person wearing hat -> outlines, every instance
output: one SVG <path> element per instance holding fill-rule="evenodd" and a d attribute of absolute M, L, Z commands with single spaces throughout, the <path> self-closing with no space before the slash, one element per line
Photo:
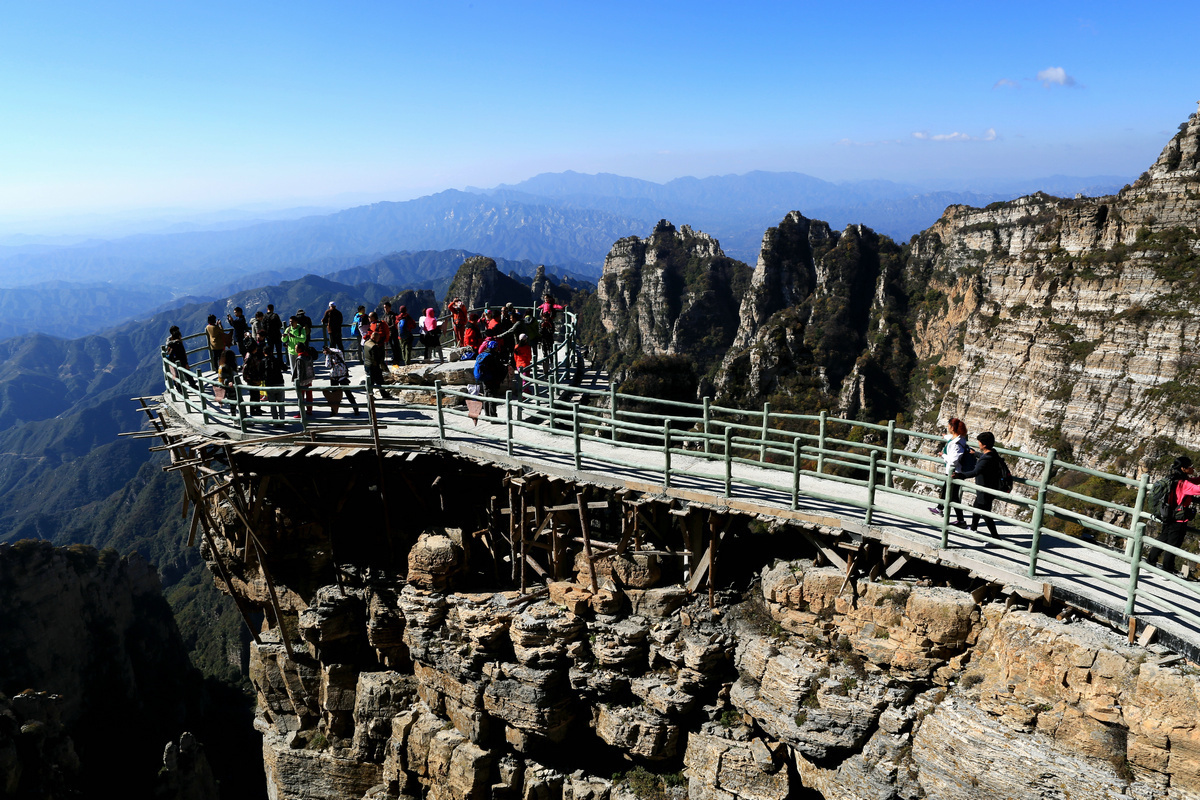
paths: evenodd
<path fill-rule="evenodd" d="M 330 301 L 327 309 L 321 321 L 326 333 L 326 343 L 332 348 L 341 351 L 343 347 L 342 327 L 343 323 L 343 315 L 336 307 L 334 302 Z"/>
<path fill-rule="evenodd" d="M 1181 547 L 1188 530 L 1188 523 L 1195 517 L 1196 508 L 1192 503 L 1192 498 L 1200 494 L 1200 483 L 1194 475 L 1193 463 L 1189 456 L 1183 455 L 1173 460 L 1169 477 L 1173 491 L 1168 508 L 1171 512 L 1163 519 L 1158 541 L 1177 548 Z M 1153 566 L 1162 556 L 1161 569 L 1169 573 L 1175 572 L 1175 554 L 1156 548 L 1149 548 L 1144 557 L 1144 562 Z"/>
<path fill-rule="evenodd" d="M 311 332 L 313 324 L 312 318 L 308 317 L 303 309 L 299 309 L 296 314 L 296 318 L 300 324 L 306 329 L 307 333 L 305 341 L 307 342 L 311 340 Z"/>

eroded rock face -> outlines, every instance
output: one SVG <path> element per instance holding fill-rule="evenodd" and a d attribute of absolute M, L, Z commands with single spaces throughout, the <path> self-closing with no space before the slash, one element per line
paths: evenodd
<path fill-rule="evenodd" d="M 529 306 L 531 297 L 529 287 L 502 273 L 498 268 L 494 260 L 485 256 L 474 256 L 466 259 L 460 267 L 447 291 L 445 305 L 455 298 L 461 298 L 468 308 L 501 305 L 511 302 L 519 306 Z"/>
<path fill-rule="evenodd" d="M 1001 796 L 1022 800 L 1061 796 L 1175 798 L 1200 790 L 1200 676 L 1151 662 L 1149 653 L 1090 623 L 1067 624 L 997 603 L 980 607 L 967 592 L 906 582 L 846 581 L 842 571 L 795 560 L 763 569 L 756 598 L 710 613 L 704 599 L 690 599 L 677 587 L 630 589 L 618 615 L 598 612 L 585 573 L 552 585 L 547 600 L 513 593 L 449 593 L 415 588 L 317 591 L 307 615 L 310 643 L 367 637 L 372 618 L 403 640 L 405 671 L 387 670 L 374 663 L 326 663 L 319 647 L 289 660 L 267 632 L 251 663 L 270 785 L 275 797 L 462 797 L 631 798 L 632 784 L 610 781 L 586 768 L 602 750 L 670 774 L 682 765 L 687 785 L 662 790 L 691 798 L 786 798 L 808 788 L 827 798 L 967 798 Z M 347 617 L 340 609 L 358 599 L 371 611 Z M 347 619 L 357 619 L 363 634 L 344 635 Z"/>
<path fill-rule="evenodd" d="M 1146 174 L 1116 196 L 1064 199 L 1038 194 L 981 209 L 953 206 L 914 242 L 908 269 L 916 323 L 912 334 L 916 355 L 939 381 L 921 396 L 918 412 L 961 417 L 972 430 L 992 430 L 1004 444 L 1042 450 L 1050 443 L 1086 454 L 1127 451 L 1144 462 L 1154 461 L 1168 440 L 1188 449 L 1200 446 L 1200 399 L 1191 345 L 1198 333 L 1196 267 L 1200 262 L 1200 174 L 1196 166 L 1200 116 L 1192 115 Z"/>
<path fill-rule="evenodd" d="M 659 355 L 686 354 L 704 368 L 720 359 L 736 332 L 738 302 L 750 277 L 749 267 L 725 256 L 716 240 L 685 225 L 678 228 L 663 219 L 648 238 L 629 237 L 616 242 L 606 259 L 597 290 L 601 325 L 611 353 Z"/>

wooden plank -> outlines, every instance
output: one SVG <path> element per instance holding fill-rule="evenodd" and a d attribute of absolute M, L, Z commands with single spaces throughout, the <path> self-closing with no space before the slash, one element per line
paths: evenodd
<path fill-rule="evenodd" d="M 901 553 L 897 558 L 885 571 L 885 575 L 889 578 L 891 578 L 901 571 L 908 561 L 908 557 Z"/>
<path fill-rule="evenodd" d="M 696 567 L 687 585 L 687 590 L 689 594 L 694 593 L 699 586 L 709 568 L 711 555 L 708 549 L 706 549 L 696 565 Z"/>
<path fill-rule="evenodd" d="M 1139 645 L 1146 647 L 1150 644 L 1158 630 L 1155 625 L 1147 625 L 1137 640 Z"/>

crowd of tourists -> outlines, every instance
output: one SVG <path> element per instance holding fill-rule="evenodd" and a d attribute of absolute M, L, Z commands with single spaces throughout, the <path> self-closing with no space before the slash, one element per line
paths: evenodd
<path fill-rule="evenodd" d="M 324 341 L 320 351 L 312 345 L 314 322 L 301 308 L 284 323 L 272 304 L 248 319 L 240 306 L 227 316 L 228 329 L 216 315 L 209 315 L 205 331 L 210 370 L 217 376 L 212 390 L 215 403 L 249 400 L 248 415 L 257 417 L 266 405 L 272 419 L 284 419 L 284 386 L 292 384 L 305 415 L 314 415 L 312 387 L 319 366 L 328 374 L 324 376 L 349 403 L 355 416 L 361 412 L 351 389 L 347 359 L 361 359 L 373 388 L 387 398 L 385 377 L 389 352 L 393 367 L 406 367 L 416 361 L 416 346 L 420 344 L 422 363 L 446 362 L 443 337 L 452 330 L 454 341 L 452 357 L 474 361 L 478 392 L 489 399 L 499 397 L 501 384 L 513 373 L 519 385 L 521 371 L 532 366 L 539 348 L 547 357 L 554 348 L 556 318 L 564 309 L 549 292 L 531 314 L 519 312 L 512 303 L 479 311 L 469 310 L 460 297 L 453 299 L 440 319 L 433 307 L 414 318 L 405 306 L 384 302 L 379 309 L 370 311 L 360 304 L 351 320 L 348 337 L 344 337 L 344 315 L 331 301 L 320 321 Z M 175 366 L 189 369 L 187 350 L 179 326 L 171 326 L 163 355 Z M 238 388 L 259 387 L 244 398 Z M 487 414 L 496 415 L 494 403 L 487 403 Z M 187 384 L 197 387 L 190 375 Z M 340 402 L 330 410 L 336 415 Z M 302 417 L 299 408 L 293 418 Z"/>

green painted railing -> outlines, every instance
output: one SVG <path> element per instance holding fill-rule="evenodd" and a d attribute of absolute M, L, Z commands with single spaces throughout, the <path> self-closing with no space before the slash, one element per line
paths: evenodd
<path fill-rule="evenodd" d="M 402 390 L 430 393 L 435 420 L 380 421 L 372 402 L 364 428 L 430 426 L 443 441 L 449 431 L 501 442 L 510 457 L 516 447 L 568 458 L 578 471 L 588 462 L 658 474 L 664 491 L 689 478 L 714 482 L 714 493 L 731 499 L 740 486 L 789 493 L 792 510 L 808 499 L 861 508 L 868 526 L 883 516 L 938 530 L 940 548 L 951 547 L 950 533 L 1015 554 L 1031 579 L 1045 574 L 1047 567 L 1085 576 L 1125 597 L 1124 615 L 1133 615 L 1140 600 L 1174 612 L 1197 626 L 1198 585 L 1142 560 L 1148 546 L 1171 553 L 1195 569 L 1200 557 L 1145 536 L 1149 526 L 1157 525 L 1145 509 L 1148 477 L 1131 478 L 1061 461 L 1053 448 L 1041 455 L 998 448 L 1018 478 L 1013 493 L 1004 493 L 949 478 L 939 451 L 944 437 L 897 427 L 832 417 L 827 412 L 800 414 L 717 406 L 707 397 L 700 403 L 663 400 L 571 385 L 571 375 L 583 365 L 573 315 L 567 313 L 553 351 L 519 376 L 521 389 L 492 402 L 505 413 L 495 426 L 469 420 L 464 401 L 482 399 L 460 387 L 403 385 Z M 248 408 L 269 404 L 245 400 L 217 409 L 203 391 L 214 382 L 213 377 L 175 368 L 163 359 L 168 397 L 182 409 L 202 416 L 204 422 L 238 427 L 297 424 L 295 420 L 272 421 Z M 951 502 L 952 486 L 993 495 L 1012 511 L 985 515 L 1010 527 L 999 540 L 950 525 L 954 511 L 975 512 L 969 505 Z M 1103 554 L 1123 566 L 1117 574 L 1108 566 L 1093 567 L 1044 545 L 1048 537 Z M 1129 506 L 1055 485 L 1054 477 L 1069 487 L 1094 478 L 1135 498 Z M 866 489 L 862 500 L 800 487 L 804 476 Z M 915 498 L 938 506 L 940 518 L 910 513 L 887 497 Z M 299 424 L 311 434 L 333 432 L 341 422 L 314 423 L 300 410 Z M 551 434 L 562 445 L 533 444 L 516 436 L 521 429 Z M 735 474 L 736 464 L 789 475 L 791 481 L 773 482 L 763 474 Z M 721 465 L 719 473 L 684 467 L 678 456 Z M 297 408 L 295 387 L 284 387 L 282 405 Z M 1076 525 L 1082 535 L 1069 537 L 1054 525 Z M 629 456 L 638 450 L 657 454 L 649 463 Z M 1028 532 L 1028 544 L 1011 535 L 1011 528 Z M 314 392 L 348 388 L 315 384 Z M 1091 539 L 1103 539 L 1122 545 L 1114 549 Z M 1178 603 L 1180 594 L 1191 600 L 1189 608 Z M 1161 580 L 1145 581 L 1147 573 Z M 203 346 L 188 353 L 207 352 Z"/>

